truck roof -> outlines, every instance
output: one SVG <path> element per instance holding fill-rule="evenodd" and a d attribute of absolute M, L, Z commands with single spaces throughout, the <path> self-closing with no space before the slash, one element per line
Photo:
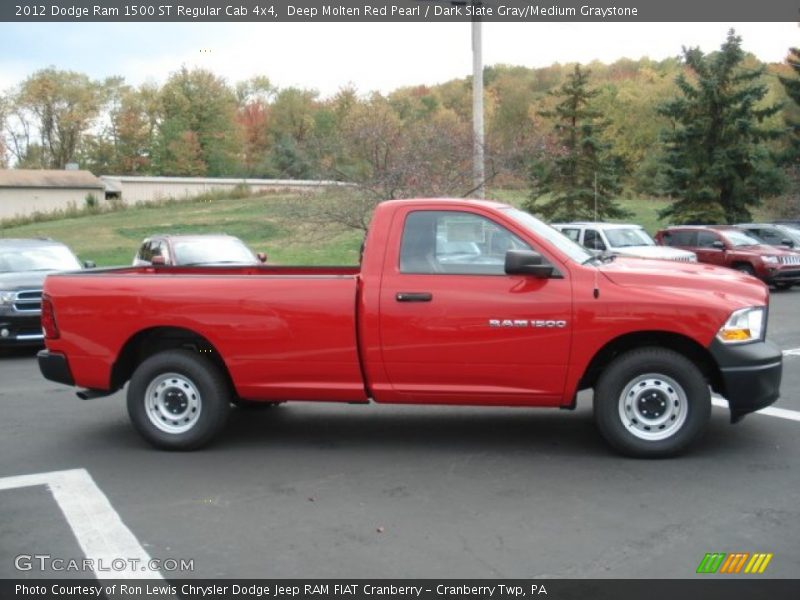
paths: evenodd
<path fill-rule="evenodd" d="M 401 204 L 404 206 L 418 204 L 425 205 L 429 205 L 433 203 L 440 204 L 451 204 L 455 206 L 462 206 L 466 205 L 481 206 L 488 208 L 513 208 L 509 204 L 497 201 L 489 200 L 461 198 L 412 198 L 410 199 L 400 199 L 388 200 L 381 203 L 383 205 L 390 206 L 396 204 Z"/>

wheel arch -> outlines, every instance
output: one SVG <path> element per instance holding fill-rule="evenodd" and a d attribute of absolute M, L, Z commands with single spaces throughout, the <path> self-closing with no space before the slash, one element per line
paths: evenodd
<path fill-rule="evenodd" d="M 757 273 L 757 267 L 752 261 L 744 259 L 738 259 L 731 264 L 732 269 L 737 269 L 742 267 L 746 267 L 754 273 Z"/>
<path fill-rule="evenodd" d="M 120 389 L 131 377 L 138 365 L 151 356 L 165 350 L 182 349 L 190 350 L 198 353 L 216 365 L 224 375 L 231 390 L 235 390 L 227 365 L 214 345 L 204 336 L 188 328 L 169 326 L 159 326 L 142 330 L 130 337 L 122 347 L 111 369 L 111 383 L 112 389 Z"/>
<path fill-rule="evenodd" d="M 646 347 L 653 347 L 670 349 L 688 358 L 698 367 L 715 392 L 719 393 L 724 389 L 720 370 L 709 350 L 691 338 L 678 333 L 654 330 L 624 334 L 606 343 L 591 359 L 578 385 L 578 390 L 593 388 L 604 369 L 616 358 L 629 351 Z"/>

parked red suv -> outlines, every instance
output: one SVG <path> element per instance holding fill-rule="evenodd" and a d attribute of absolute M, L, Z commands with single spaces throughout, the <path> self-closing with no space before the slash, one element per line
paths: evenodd
<path fill-rule="evenodd" d="M 728 267 L 750 274 L 779 289 L 786 289 L 796 284 L 800 284 L 800 253 L 767 245 L 739 229 L 732 226 L 717 225 L 719 226 L 683 226 L 671 227 L 657 232 L 655 238 L 659 244 L 682 248 L 696 253 L 698 262 Z"/>

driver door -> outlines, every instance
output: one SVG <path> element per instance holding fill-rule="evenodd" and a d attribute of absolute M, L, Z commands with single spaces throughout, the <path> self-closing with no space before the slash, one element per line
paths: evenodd
<path fill-rule="evenodd" d="M 521 405 L 559 404 L 562 397 L 571 341 L 572 301 L 569 273 L 560 268 L 558 278 L 538 279 L 531 276 L 507 275 L 504 270 L 505 252 L 510 249 L 534 249 L 510 228 L 476 212 L 457 210 L 408 210 L 404 216 L 400 252 L 388 252 L 381 287 L 379 323 L 384 367 L 393 392 L 386 402 Z"/>

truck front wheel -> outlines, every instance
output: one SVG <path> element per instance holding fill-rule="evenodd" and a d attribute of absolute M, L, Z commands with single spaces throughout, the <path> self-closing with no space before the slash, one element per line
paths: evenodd
<path fill-rule="evenodd" d="M 230 393 L 225 379 L 217 366 L 207 359 L 189 350 L 170 350 L 155 354 L 141 363 L 131 377 L 127 395 L 127 407 L 130 418 L 137 431 L 149 442 L 156 447 L 173 450 L 191 450 L 207 444 L 225 424 L 229 407 Z"/>
<path fill-rule="evenodd" d="M 643 348 L 625 353 L 613 361 L 600 377 L 595 387 L 594 406 L 595 421 L 601 433 L 614 448 L 626 455 L 645 458 L 667 457 L 680 453 L 701 436 L 710 418 L 711 407 L 709 387 L 701 371 L 687 358 L 671 350 L 658 348 Z"/>

